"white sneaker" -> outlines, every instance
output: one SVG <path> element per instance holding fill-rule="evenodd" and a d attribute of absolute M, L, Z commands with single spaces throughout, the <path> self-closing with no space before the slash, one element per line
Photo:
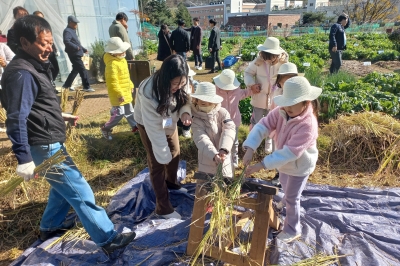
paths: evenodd
<path fill-rule="evenodd" d="M 181 215 L 175 211 L 170 214 L 164 215 L 157 215 L 165 219 L 170 219 L 174 218 L 177 219 L 181 219 Z"/>
<path fill-rule="evenodd" d="M 284 232 L 283 231 L 278 234 L 277 239 L 278 239 L 283 242 L 288 243 L 292 242 L 297 239 L 301 237 L 301 234 L 296 235 L 292 235 Z"/>
<path fill-rule="evenodd" d="M 182 130 L 182 133 L 183 137 L 187 138 L 191 138 L 191 134 L 190 130 Z"/>
<path fill-rule="evenodd" d="M 266 140 L 265 141 L 265 153 L 272 153 L 272 140 L 270 139 Z"/>
<path fill-rule="evenodd" d="M 195 66 L 195 69 L 198 70 L 198 66 Z"/>
<path fill-rule="evenodd" d="M 202 70 L 203 68 L 201 66 L 196 69 L 198 70 Z"/>

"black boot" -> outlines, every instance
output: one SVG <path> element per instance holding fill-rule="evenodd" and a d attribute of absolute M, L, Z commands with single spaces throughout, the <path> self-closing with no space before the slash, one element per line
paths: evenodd
<path fill-rule="evenodd" d="M 111 254 L 114 250 L 122 248 L 126 246 L 134 239 L 136 235 L 135 232 L 128 232 L 130 233 L 125 233 L 119 234 L 115 237 L 111 243 L 107 244 L 104 246 L 102 246 L 103 249 L 106 253 Z"/>
<path fill-rule="evenodd" d="M 41 229 L 39 237 L 41 241 L 45 241 L 51 238 L 56 236 L 60 236 L 64 234 L 70 229 L 71 229 L 76 226 L 76 224 L 75 219 L 71 220 L 68 220 L 63 223 L 62 228 L 52 231 L 42 231 Z"/>
<path fill-rule="evenodd" d="M 271 178 L 271 181 L 272 185 L 277 187 L 280 188 L 282 187 L 279 180 L 279 173 L 278 171 L 272 180 Z"/>

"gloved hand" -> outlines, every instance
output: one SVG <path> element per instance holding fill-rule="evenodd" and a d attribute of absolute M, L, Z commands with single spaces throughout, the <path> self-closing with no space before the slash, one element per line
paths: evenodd
<path fill-rule="evenodd" d="M 31 162 L 23 164 L 18 164 L 17 169 L 16 167 L 16 172 L 20 177 L 24 178 L 25 181 L 29 181 L 31 179 L 35 177 L 34 169 L 36 167 L 34 162 L 32 160 Z"/>

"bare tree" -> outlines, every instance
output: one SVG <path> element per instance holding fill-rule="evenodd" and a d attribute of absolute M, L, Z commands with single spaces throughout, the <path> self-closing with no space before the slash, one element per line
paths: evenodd
<path fill-rule="evenodd" d="M 397 19 L 399 15 L 397 6 L 400 4 L 400 0 L 347 0 L 344 4 L 344 11 L 348 14 L 351 19 L 361 23 L 370 22 L 368 23 L 379 21 L 388 20 L 392 20 Z"/>

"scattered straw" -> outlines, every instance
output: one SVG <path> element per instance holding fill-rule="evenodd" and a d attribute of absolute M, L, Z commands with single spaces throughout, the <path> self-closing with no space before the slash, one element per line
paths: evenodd
<path fill-rule="evenodd" d="M 292 266 L 327 266 L 332 265 L 336 263 L 339 263 L 339 258 L 349 256 L 347 255 L 327 255 L 323 253 L 320 253 L 310 258 L 300 261 L 296 263 L 292 264 Z"/>
<path fill-rule="evenodd" d="M 74 242 L 73 246 L 74 245 L 80 241 L 83 241 L 89 239 L 90 237 L 86 231 L 83 227 L 79 227 L 69 230 L 63 235 L 45 247 L 45 250 L 48 250 L 50 248 L 55 246 L 55 245 L 67 242 Z"/>
<path fill-rule="evenodd" d="M 67 104 L 68 103 L 69 89 L 67 88 L 63 88 L 61 91 L 61 104 L 60 102 L 62 112 L 66 112 Z"/>
<path fill-rule="evenodd" d="M 47 159 L 43 161 L 40 165 L 35 168 L 34 173 L 43 176 L 55 165 L 62 163 L 66 158 L 62 150 L 58 150 L 54 155 Z M 0 188 L 0 195 L 4 197 L 5 196 L 9 193 L 15 190 L 24 180 L 22 177 L 14 177 L 9 180 L 5 185 Z"/>

